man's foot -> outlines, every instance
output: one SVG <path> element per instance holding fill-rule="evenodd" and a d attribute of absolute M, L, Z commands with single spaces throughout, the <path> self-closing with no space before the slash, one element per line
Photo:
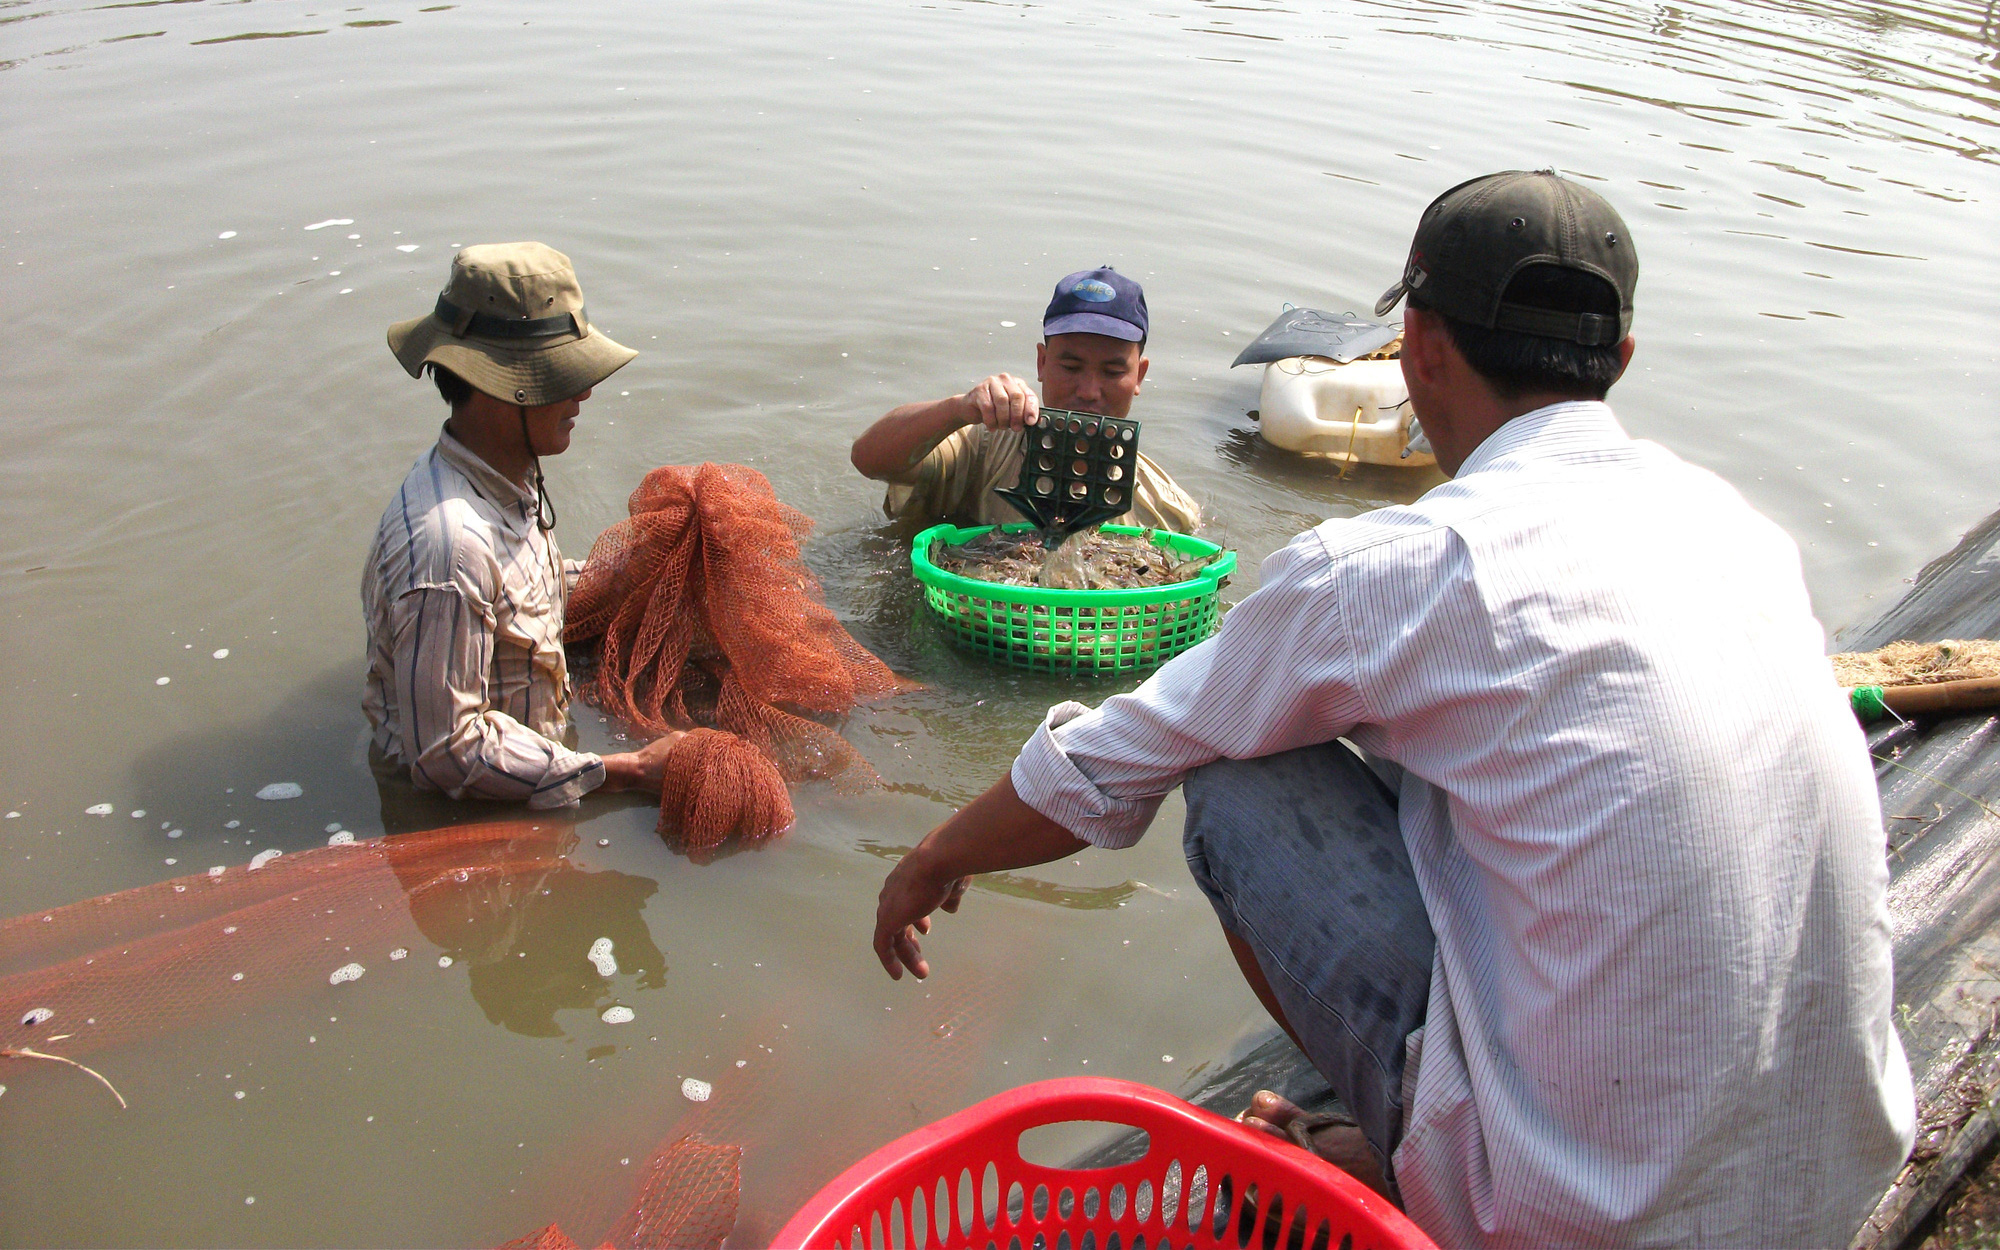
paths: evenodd
<path fill-rule="evenodd" d="M 1349 1117 L 1309 1113 L 1270 1090 L 1256 1092 L 1249 1107 L 1238 1116 L 1239 1122 L 1282 1140 L 1293 1142 L 1336 1166 L 1385 1197 L 1390 1196 L 1384 1174 L 1360 1127 Z"/>

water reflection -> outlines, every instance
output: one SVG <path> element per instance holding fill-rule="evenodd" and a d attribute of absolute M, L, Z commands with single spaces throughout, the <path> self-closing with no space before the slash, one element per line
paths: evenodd
<path fill-rule="evenodd" d="M 568 824 L 522 822 L 513 838 L 478 845 L 451 863 L 391 860 L 418 929 L 455 963 L 467 965 L 470 993 L 490 1022 L 526 1037 L 559 1037 L 567 1034 L 555 1016 L 565 1010 L 601 1011 L 617 1002 L 618 974 L 629 974 L 637 990 L 663 987 L 667 965 L 643 918 L 644 905 L 659 889 L 655 880 L 611 870 L 584 870 L 568 860 L 578 837 Z M 599 940 L 609 938 L 616 966 L 608 976 L 588 959 Z"/>

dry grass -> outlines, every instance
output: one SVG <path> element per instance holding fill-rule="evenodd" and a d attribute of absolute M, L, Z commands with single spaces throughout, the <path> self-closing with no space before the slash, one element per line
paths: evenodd
<path fill-rule="evenodd" d="M 1830 657 L 1837 682 L 1844 687 L 1867 686 L 1899 686 L 1981 678 L 2000 677 L 2000 641 L 1978 639 L 1970 640 L 1946 640 L 1929 643 L 1899 641 L 1873 652 L 1838 654 Z"/>

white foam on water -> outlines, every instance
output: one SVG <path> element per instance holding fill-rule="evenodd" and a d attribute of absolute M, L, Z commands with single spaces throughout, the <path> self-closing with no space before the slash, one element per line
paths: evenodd
<path fill-rule="evenodd" d="M 338 294 L 344 295 L 352 292 L 354 288 L 344 288 Z"/>
<path fill-rule="evenodd" d="M 409 953 L 407 949 L 399 947 L 391 951 L 388 956 L 391 961 L 400 961 L 406 958 Z"/>
<path fill-rule="evenodd" d="M 231 978 L 232 982 L 240 982 L 244 979 L 244 975 L 241 971 L 236 973 L 232 974 Z"/>
<path fill-rule="evenodd" d="M 593 941 L 587 953 L 587 958 L 601 976 L 608 978 L 614 976 L 618 971 L 618 965 L 613 953 L 614 944 L 609 937 L 601 937 Z"/>
<path fill-rule="evenodd" d="M 166 835 L 169 839 L 176 839 L 181 838 L 184 834 L 184 830 L 179 828 L 175 828 L 168 831 Z"/>
<path fill-rule="evenodd" d="M 131 813 L 132 818 L 138 819 L 143 818 L 146 814 L 145 809 L 138 809 Z"/>
<path fill-rule="evenodd" d="M 1163 1054 L 1161 1057 L 1161 1062 L 1166 1063 L 1172 1063 L 1175 1057 L 1170 1054 Z"/>
<path fill-rule="evenodd" d="M 241 822 L 238 820 L 232 820 L 225 822 L 224 828 L 231 830 L 240 827 Z"/>
<path fill-rule="evenodd" d="M 5 815 L 5 819 L 16 819 L 20 817 L 18 810 L 10 810 Z"/>
<path fill-rule="evenodd" d="M 441 955 L 438 959 L 438 967 L 443 968 L 449 968 L 453 963 L 452 957 L 448 955 Z"/>
<path fill-rule="evenodd" d="M 415 252 L 421 245 L 413 244 L 405 244 L 403 245 L 397 245 L 396 250 L 406 253 Z"/>
<path fill-rule="evenodd" d="M 32 1027 L 45 1023 L 54 1016 L 53 1010 L 45 1007 L 38 1007 L 28 1011 L 22 1018 L 21 1024 Z"/>
<path fill-rule="evenodd" d="M 246 1096 L 246 1092 L 242 1090 L 236 1090 L 233 1095 L 235 1099 L 240 1100 L 244 1099 Z"/>
<path fill-rule="evenodd" d="M 223 240 L 230 239 L 236 237 L 238 232 L 234 230 L 226 230 L 219 233 L 217 238 Z"/>
<path fill-rule="evenodd" d="M 173 866 L 177 863 L 177 859 L 169 857 L 164 860 L 164 863 L 169 866 Z"/>
<path fill-rule="evenodd" d="M 301 228 L 307 231 L 315 231 L 330 226 L 342 226 L 355 224 L 353 219 L 337 218 L 320 221 Z"/>
<path fill-rule="evenodd" d="M 161 676 L 155 681 L 156 686 L 163 686 L 170 684 L 171 678 L 167 676 Z"/>
<path fill-rule="evenodd" d="M 256 1200 L 254 1196 L 246 1196 L 244 1200 L 245 1205 L 254 1205 Z"/>
<path fill-rule="evenodd" d="M 608 1007 L 600 1016 L 603 1022 L 610 1024 L 621 1024 L 630 1022 L 635 1018 L 635 1014 L 631 1008 L 621 1005 Z"/>
<path fill-rule="evenodd" d="M 356 839 L 352 832 L 340 831 L 332 834 L 327 841 L 328 846 L 350 845 L 355 843 Z"/>
<path fill-rule="evenodd" d="M 329 977 L 329 984 L 336 985 L 357 980 L 366 973 L 364 966 L 358 963 L 349 963 L 335 970 Z"/>
<path fill-rule="evenodd" d="M 1014 328 L 1018 324 L 1014 321 L 1008 320 L 1002 320 L 999 324 L 1004 328 Z"/>
<path fill-rule="evenodd" d="M 216 660 L 222 660 L 228 658 L 230 652 L 228 648 L 220 648 L 212 653 L 212 658 Z"/>
<path fill-rule="evenodd" d="M 336 821 L 328 824 L 324 828 L 324 832 L 331 834 L 340 831 L 342 827 L 340 822 Z"/>
<path fill-rule="evenodd" d="M 689 1076 L 682 1081 L 681 1090 L 683 1097 L 690 1101 L 699 1103 L 708 1101 L 712 1093 L 712 1087 L 709 1083 Z"/>
<path fill-rule="evenodd" d="M 735 1066 L 740 1069 L 747 1066 L 747 1060 L 738 1059 L 740 1060 L 735 1061 Z"/>
<path fill-rule="evenodd" d="M 351 233 L 346 237 L 350 240 L 357 240 L 361 238 L 361 235 L 357 233 Z"/>
<path fill-rule="evenodd" d="M 113 805 L 108 803 L 98 803 L 85 808 L 85 814 L 97 816 L 108 816 L 114 811 Z"/>
<path fill-rule="evenodd" d="M 270 783 L 257 790 L 256 797 L 261 800 L 274 801 L 295 799 L 303 795 L 303 787 L 297 783 L 287 781 Z M 236 822 L 231 822 L 227 827 L 235 827 Z"/>
<path fill-rule="evenodd" d="M 260 852 L 253 856 L 248 865 L 249 870 L 256 871 L 283 854 L 282 850 L 275 848 L 271 848 Z"/>

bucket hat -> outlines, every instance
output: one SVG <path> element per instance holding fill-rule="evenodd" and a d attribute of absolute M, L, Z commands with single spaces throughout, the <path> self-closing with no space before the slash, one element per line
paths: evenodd
<path fill-rule="evenodd" d="M 1629 334 L 1639 262 L 1628 229 L 1616 210 L 1597 193 L 1550 170 L 1501 172 L 1472 179 L 1447 190 L 1427 207 L 1417 228 L 1402 279 L 1383 294 L 1374 311 L 1382 318 L 1411 291 L 1444 316 L 1477 326 L 1569 341 L 1588 346 L 1611 346 Z M 1503 294 L 1516 273 L 1529 265 L 1548 265 L 1589 273 L 1604 280 L 1618 293 L 1618 316 L 1529 307 L 1503 302 Z"/>
<path fill-rule="evenodd" d="M 427 362 L 446 368 L 478 390 L 503 401 L 530 407 L 559 402 L 590 389 L 638 355 L 592 327 L 568 256 L 537 241 L 467 246 L 454 257 L 449 280 L 430 314 L 390 326 L 387 337 L 390 349 L 411 377 L 420 377 Z"/>

